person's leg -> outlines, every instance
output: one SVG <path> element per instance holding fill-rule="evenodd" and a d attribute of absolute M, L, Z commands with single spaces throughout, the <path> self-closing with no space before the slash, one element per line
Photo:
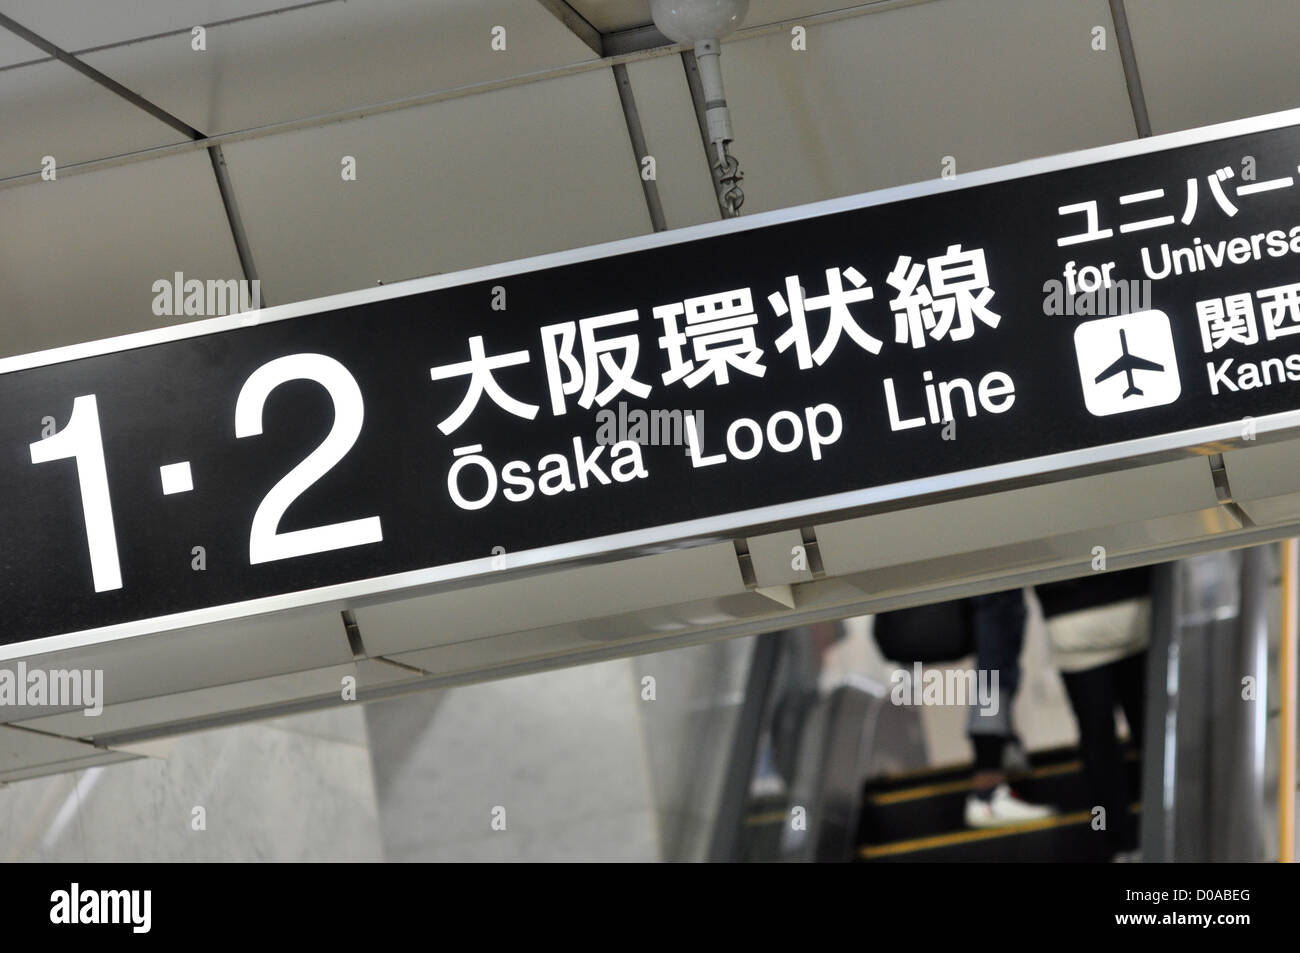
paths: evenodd
<path fill-rule="evenodd" d="M 1099 806 L 1105 810 L 1105 834 L 1112 852 L 1124 849 L 1128 834 L 1127 819 L 1128 798 L 1121 752 L 1117 737 L 1114 713 L 1118 700 L 1117 662 L 1076 672 L 1063 672 L 1062 676 L 1078 727 L 1083 770 L 1091 808 Z"/>
<path fill-rule="evenodd" d="M 1118 665 L 1118 686 L 1119 700 L 1129 727 L 1132 741 L 1135 748 L 1141 751 L 1145 724 L 1146 669 L 1147 651 L 1144 650 L 1121 659 Z"/>
<path fill-rule="evenodd" d="M 972 625 L 976 653 L 977 685 L 982 685 L 981 696 L 970 706 L 969 731 L 976 755 L 976 769 L 965 809 L 966 823 L 973 827 L 1006 826 L 1051 816 L 1051 808 L 1024 802 L 1009 786 L 1003 760 L 1008 741 L 1013 738 L 1012 709 L 1020 678 L 1019 657 L 1023 640 L 1026 609 L 1022 590 L 1012 590 L 971 599 Z"/>
<path fill-rule="evenodd" d="M 1130 736 L 1134 747 L 1140 754 L 1143 749 L 1145 721 L 1146 673 L 1147 650 L 1123 658 L 1118 664 L 1118 687 L 1120 703 L 1130 730 Z M 1139 842 L 1140 817 L 1126 812 L 1126 848 L 1135 848 Z M 1141 771 L 1138 772 L 1136 785 L 1132 784 L 1128 765 L 1124 764 L 1124 777 L 1126 785 L 1127 803 L 1141 799 Z"/>
<path fill-rule="evenodd" d="M 1006 780 L 1002 762 L 1005 745 L 1013 734 L 1011 711 L 1020 680 L 1019 657 L 1023 643 L 1026 609 L 1022 590 L 1018 589 L 972 597 L 970 601 L 971 622 L 977 674 L 984 673 L 991 687 L 996 672 L 996 706 L 984 706 L 972 699 L 968 719 L 968 732 L 975 750 L 975 766 L 974 791 L 981 796 L 990 796 L 994 789 Z"/>

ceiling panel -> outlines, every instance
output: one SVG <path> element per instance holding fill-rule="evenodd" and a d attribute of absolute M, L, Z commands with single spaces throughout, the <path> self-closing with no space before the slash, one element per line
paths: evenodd
<path fill-rule="evenodd" d="M 243 277 L 206 151 L 196 152 L 0 189 L 0 298 L 6 308 L 0 335 L 0 357 L 154 328 L 173 320 L 152 315 L 153 282 L 179 271 L 199 279 Z"/>
<path fill-rule="evenodd" d="M 227 145 L 224 149 L 268 300 L 279 303 L 586 245 L 650 231 L 650 224 L 614 80 L 608 69 L 602 69 L 372 117 Z M 357 158 L 357 180 L 343 182 L 340 163 L 346 154 Z"/>
<path fill-rule="evenodd" d="M 188 30 L 195 26 L 301 5 L 304 0 L 114 0 L 110 2 L 96 2 L 85 0 L 0 0 L 0 12 L 69 52 L 122 42 L 166 32 Z"/>
<path fill-rule="evenodd" d="M 173 143 L 185 139 L 178 132 L 54 59 L 0 71 L 0 116 L 4 125 L 0 140 L 0 179 L 41 170 L 43 156 L 53 156 L 58 166 Z"/>
<path fill-rule="evenodd" d="M 238 621 L 167 631 L 59 651 L 24 656 L 29 669 L 98 669 L 103 671 L 103 702 L 107 706 L 335 666 L 353 666 L 353 657 L 340 616 L 334 608 L 319 608 L 247 618 Z M 47 707 L 0 706 L 0 722 L 20 722 L 55 714 Z"/>
<path fill-rule="evenodd" d="M 75 741 L 13 727 L 0 727 L 0 781 L 18 780 L 34 773 L 48 773 L 51 766 L 59 765 L 58 770 L 70 770 L 96 763 L 124 760 L 121 755 Z M 47 771 L 32 771 L 43 767 Z"/>
<path fill-rule="evenodd" d="M 1233 498 L 1258 525 L 1300 520 L 1300 471 L 1295 464 L 1300 458 L 1300 441 L 1290 440 L 1226 452 L 1223 458 Z"/>
<path fill-rule="evenodd" d="M 22 780 L 56 774 L 66 774 L 96 766 L 102 766 L 138 759 L 138 755 L 123 751 L 89 748 L 90 754 L 81 755 L 70 760 L 43 763 L 43 755 L 39 754 L 31 761 L 38 762 L 26 767 L 13 769 L 0 774 L 0 783 L 10 783 Z M 5 738 L 0 736 L 0 749 L 5 743 Z"/>
<path fill-rule="evenodd" d="M 46 53 L 7 31 L 0 28 L 0 69 L 19 63 L 23 63 L 46 58 Z"/>
<path fill-rule="evenodd" d="M 285 705 L 308 699 L 317 700 L 341 696 L 345 678 L 351 677 L 360 691 L 417 679 L 421 674 L 394 665 L 368 659 L 359 664 L 347 664 L 198 689 L 192 691 L 162 695 L 105 706 L 98 716 L 87 716 L 80 710 L 41 716 L 16 725 L 69 738 L 91 739 L 104 738 L 153 726 L 172 725 L 195 719 L 209 718 L 226 713 Z"/>
<path fill-rule="evenodd" d="M 818 526 L 816 532 L 825 571 L 835 575 L 932 559 L 1084 531 L 1090 528 L 1126 524 L 1134 525 L 1176 514 L 1213 510 L 1218 505 L 1212 477 L 1204 457 L 1192 457 L 1156 465 L 988 494 L 975 498 L 937 503 Z"/>
<path fill-rule="evenodd" d="M 611 33 L 647 24 L 652 21 L 649 0 L 568 0 L 569 5 L 601 33 Z"/>
<path fill-rule="evenodd" d="M 518 0 L 368 0 L 364 3 L 324 4 L 209 29 L 206 52 L 192 52 L 188 33 L 86 54 L 85 61 L 209 135 L 398 99 L 594 59 L 594 54 L 538 2 Z M 493 51 L 491 30 L 497 25 L 506 28 L 506 50 Z"/>
<path fill-rule="evenodd" d="M 956 158 L 956 173 L 1135 137 L 1135 131 L 1118 51 L 1092 52 L 1091 27 L 1111 23 L 1106 0 L 938 0 L 808 28 L 807 51 L 794 52 L 784 32 L 723 44 L 722 68 L 736 136 L 734 150 L 745 176 L 746 212 L 757 212 L 939 176 L 944 155 Z"/>
<path fill-rule="evenodd" d="M 1300 85 L 1297 81 L 1296 52 L 1300 47 L 1300 5 L 1293 0 L 1234 0 L 1230 4 L 1217 0 L 1127 0 L 1126 7 L 1152 131 L 1157 134 L 1300 106 Z"/>
<path fill-rule="evenodd" d="M 720 215 L 712 180 L 682 60 L 678 54 L 628 63 L 627 69 L 648 151 L 656 160 L 656 180 L 668 227 L 675 228 L 718 220 Z"/>
<path fill-rule="evenodd" d="M 359 607 L 354 614 L 368 653 L 383 655 L 458 641 L 468 641 L 501 633 L 567 623 L 579 630 L 586 621 L 606 615 L 743 592 L 743 584 L 731 543 L 723 542 L 672 552 L 566 570 L 438 594 Z"/>

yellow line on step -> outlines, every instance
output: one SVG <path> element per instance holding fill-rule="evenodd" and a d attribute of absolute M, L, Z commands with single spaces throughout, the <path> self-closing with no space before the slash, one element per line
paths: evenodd
<path fill-rule="evenodd" d="M 1087 822 L 1091 817 L 1091 811 L 1085 810 L 1069 814 L 1058 815 L 1042 819 L 1004 827 L 967 830 L 896 842 L 884 845 L 860 847 L 859 855 L 867 859 L 997 838 L 1011 835 Z"/>
<path fill-rule="evenodd" d="M 992 828 L 972 829 L 878 845 L 867 845 L 859 848 L 859 857 L 870 859 L 959 844 L 976 842 L 1092 821 L 1092 814 L 1090 809 L 1014 825 Z M 1130 805 L 1130 813 L 1140 813 L 1140 802 Z"/>
<path fill-rule="evenodd" d="M 944 794 L 971 789 L 973 785 L 973 777 L 968 777 L 960 780 L 927 785 L 871 795 L 867 799 L 871 805 L 889 805 Z M 1076 760 L 1058 764 L 1043 766 L 1018 777 L 1033 779 L 1071 773 L 1081 769 L 1081 762 Z"/>

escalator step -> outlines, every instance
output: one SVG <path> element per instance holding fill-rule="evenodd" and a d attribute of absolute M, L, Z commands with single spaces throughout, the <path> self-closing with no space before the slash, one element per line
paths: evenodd
<path fill-rule="evenodd" d="M 972 787 L 971 771 L 968 767 L 963 776 L 954 780 L 889 791 L 870 791 L 864 796 L 859 833 L 859 844 L 877 845 L 965 830 L 965 804 Z M 1069 813 L 1091 807 L 1081 764 L 1076 760 L 1043 765 L 1024 777 L 1012 780 L 1012 785 L 1020 796 L 1031 803 L 1052 805 L 1060 813 Z M 1134 757 L 1126 762 L 1130 790 L 1136 792 L 1140 781 L 1140 764 Z"/>
<path fill-rule="evenodd" d="M 858 859 L 867 862 L 997 862 L 1004 861 L 1037 862 L 1067 861 L 1072 862 L 1103 862 L 1109 859 L 1110 849 L 1107 841 L 1091 828 L 1091 812 L 1083 810 L 1009 828 L 982 830 L 964 830 L 878 845 L 863 845 L 858 852 Z M 1131 809 L 1136 813 L 1139 807 L 1135 804 Z"/>

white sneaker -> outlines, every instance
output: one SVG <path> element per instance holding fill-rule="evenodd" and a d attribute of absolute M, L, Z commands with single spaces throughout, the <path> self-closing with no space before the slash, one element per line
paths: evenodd
<path fill-rule="evenodd" d="M 991 798 L 986 800 L 973 794 L 968 796 L 965 807 L 965 821 L 969 827 L 984 828 L 1013 825 L 1042 819 L 1052 816 L 1055 811 L 1049 806 L 1028 803 L 1014 794 L 1008 784 L 1002 783 L 995 789 Z"/>

